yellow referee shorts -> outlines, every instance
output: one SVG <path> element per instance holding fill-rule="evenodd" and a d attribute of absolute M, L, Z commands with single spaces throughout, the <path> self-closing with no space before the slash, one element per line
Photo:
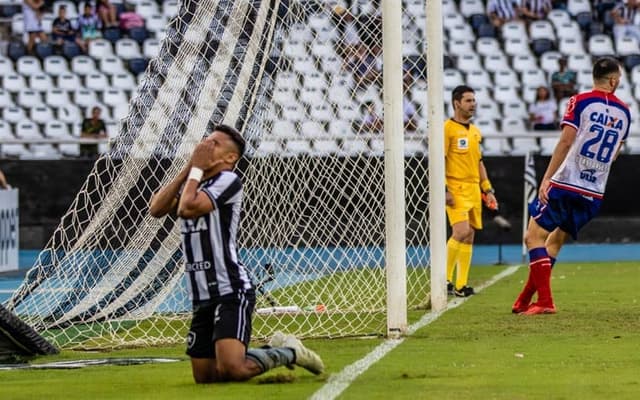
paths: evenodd
<path fill-rule="evenodd" d="M 470 226 L 477 230 L 482 229 L 482 206 L 481 193 L 479 185 L 475 183 L 457 183 L 453 184 L 447 184 L 447 189 L 452 195 L 454 203 L 454 207 L 446 206 L 446 210 L 450 225 L 465 221 L 469 221 Z"/>

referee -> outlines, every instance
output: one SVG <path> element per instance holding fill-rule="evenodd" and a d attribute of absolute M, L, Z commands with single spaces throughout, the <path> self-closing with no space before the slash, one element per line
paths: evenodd
<path fill-rule="evenodd" d="M 237 249 L 237 238 L 243 194 L 241 179 L 233 170 L 245 147 L 245 141 L 239 132 L 231 126 L 218 125 L 209 136 L 196 147 L 190 161 L 181 173 L 152 197 L 150 205 L 150 215 L 159 218 L 176 211 L 181 220 L 182 248 L 185 259 L 186 282 L 193 308 L 192 322 L 187 338 L 187 354 L 191 357 L 192 373 L 196 383 L 208 383 L 228 381 L 244 381 L 275 367 L 299 365 L 316 374 L 322 373 L 324 366 L 318 355 L 303 346 L 295 336 L 277 333 L 271 341 L 272 348 L 248 349 L 251 333 L 251 320 L 255 302 L 254 288 L 245 268 L 238 258 Z"/>

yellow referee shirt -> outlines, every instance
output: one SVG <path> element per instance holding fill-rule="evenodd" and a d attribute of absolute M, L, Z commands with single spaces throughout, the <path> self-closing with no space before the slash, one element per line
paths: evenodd
<path fill-rule="evenodd" d="M 457 122 L 452 119 L 448 119 L 444 124 L 445 142 L 445 160 L 446 182 L 447 186 L 457 183 L 474 183 L 479 185 L 480 180 L 479 169 L 479 162 L 482 156 L 480 145 L 482 138 L 480 130 L 473 124 L 465 125 Z"/>

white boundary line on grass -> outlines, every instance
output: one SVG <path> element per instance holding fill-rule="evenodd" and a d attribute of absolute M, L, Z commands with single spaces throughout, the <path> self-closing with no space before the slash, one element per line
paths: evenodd
<path fill-rule="evenodd" d="M 332 400 L 338 397 L 357 377 L 363 373 L 371 366 L 404 341 L 404 337 L 397 339 L 387 339 L 363 358 L 347 366 L 339 373 L 330 376 L 326 384 L 313 394 L 310 398 L 312 400 Z M 420 320 L 408 327 L 407 335 L 411 335 L 420 329 L 438 319 L 446 311 L 458 307 L 470 298 L 466 298 L 456 298 L 448 302 L 447 308 L 439 312 L 431 312 L 424 315 Z M 520 265 L 507 268 L 477 288 L 476 292 L 480 292 L 500 280 L 516 272 Z"/>

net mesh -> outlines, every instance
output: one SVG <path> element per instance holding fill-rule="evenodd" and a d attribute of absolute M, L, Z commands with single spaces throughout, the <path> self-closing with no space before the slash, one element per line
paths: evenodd
<path fill-rule="evenodd" d="M 386 330 L 384 251 L 384 144 L 382 130 L 382 18 L 378 2 L 354 1 L 348 6 L 339 2 L 269 0 L 185 0 L 167 27 L 158 57 L 151 60 L 109 151 L 100 158 L 49 242 L 7 306 L 63 348 L 106 348 L 183 342 L 188 328 L 191 307 L 183 278 L 179 230 L 173 217 L 154 219 L 147 212 L 151 194 L 172 179 L 184 166 L 196 144 L 218 123 L 233 125 L 245 135 L 250 148 L 237 167 L 245 185 L 244 207 L 239 239 L 241 260 L 250 269 L 258 291 L 253 337 L 267 337 L 277 329 L 307 337 L 384 334 Z M 407 289 L 410 309 L 425 304 L 429 289 L 426 135 L 426 89 L 423 29 L 425 22 L 423 1 L 403 2 L 403 34 L 407 251 Z"/>

